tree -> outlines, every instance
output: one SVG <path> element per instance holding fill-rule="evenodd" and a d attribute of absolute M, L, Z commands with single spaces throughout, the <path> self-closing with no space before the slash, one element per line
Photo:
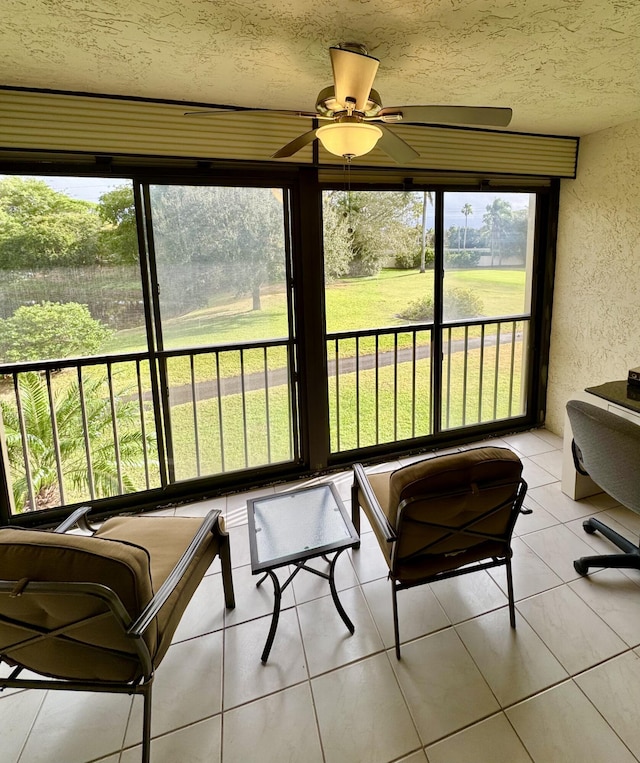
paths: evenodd
<path fill-rule="evenodd" d="M 369 276 L 378 274 L 384 260 L 389 257 L 411 258 L 411 252 L 417 251 L 418 243 L 418 232 L 415 205 L 415 194 L 410 192 L 358 191 L 334 191 L 326 193 L 331 196 L 331 204 L 335 206 L 338 214 L 346 220 L 347 226 L 343 229 L 350 237 L 349 245 L 350 253 L 348 273 L 352 276 Z"/>
<path fill-rule="evenodd" d="M 111 263 L 124 264 L 137 263 L 139 258 L 138 251 L 137 229 L 133 191 L 131 184 L 124 184 L 100 196 L 98 206 L 98 212 L 102 220 L 108 225 L 100 234 L 103 252 L 107 261 Z"/>
<path fill-rule="evenodd" d="M 64 487 L 85 496 L 89 495 L 89 480 L 91 474 L 96 498 L 120 494 L 115 448 L 113 440 L 113 420 L 106 380 L 102 378 L 90 378 L 85 381 L 83 398 L 91 456 L 91 472 L 87 465 L 78 382 L 54 392 L 54 411 Z M 58 505 L 61 500 L 51 413 L 46 381 L 35 372 L 20 374 L 19 390 L 27 437 L 29 462 L 26 466 L 32 478 L 35 506 L 30 503 L 24 460 L 21 428 L 16 408 L 5 401 L 0 402 L 12 479 L 14 503 L 18 512 L 36 510 Z M 144 441 L 141 431 L 138 403 L 123 397 L 124 391 L 115 397 L 114 406 L 118 432 L 118 446 L 122 483 L 125 493 L 137 490 L 131 471 L 144 467 L 144 447 L 149 452 L 155 445 L 155 436 L 149 433 Z"/>
<path fill-rule="evenodd" d="M 99 251 L 98 233 L 102 225 L 95 204 L 74 199 L 54 190 L 43 181 L 29 178 L 10 177 L 0 181 L 0 269 L 31 269 L 39 267 L 78 265 L 95 262 Z"/>
<path fill-rule="evenodd" d="M 472 206 L 468 203 L 465 203 L 461 211 L 465 217 L 465 222 L 463 242 L 463 249 L 467 250 L 466 249 L 467 234 L 468 222 L 468 216 L 473 214 Z"/>
<path fill-rule="evenodd" d="M 426 254 L 427 232 L 427 202 L 433 204 L 433 196 L 431 192 L 425 191 L 423 193 L 421 224 L 421 248 L 420 269 L 420 273 L 426 273 Z"/>
<path fill-rule="evenodd" d="M 277 189 L 244 187 L 188 186 L 153 186 L 152 191 L 152 206 L 155 247 L 160 267 L 173 264 L 202 263 L 210 270 L 209 276 L 218 287 L 231 288 L 238 294 L 252 294 L 253 310 L 260 310 L 261 286 L 284 276 L 284 218 L 281 192 Z"/>
<path fill-rule="evenodd" d="M 345 275 L 348 271 L 352 253 L 353 239 L 348 220 L 344 213 L 339 198 L 335 195 L 341 192 L 333 191 L 323 192 L 323 244 L 325 281 L 330 281 Z"/>
<path fill-rule="evenodd" d="M 92 318 L 87 306 L 72 302 L 62 303 L 43 302 L 39 304 L 19 307 L 11 317 L 0 321 L 0 356 L 4 362 L 12 362 L 73 357 L 78 355 L 83 356 L 95 354 L 113 332 L 99 321 Z"/>
<path fill-rule="evenodd" d="M 491 204 L 487 205 L 485 215 L 483 216 L 484 230 L 490 235 L 491 261 L 491 266 L 494 266 L 494 256 L 497 256 L 499 267 L 502 263 L 503 249 L 503 241 L 512 221 L 512 208 L 509 202 L 497 197 Z"/>

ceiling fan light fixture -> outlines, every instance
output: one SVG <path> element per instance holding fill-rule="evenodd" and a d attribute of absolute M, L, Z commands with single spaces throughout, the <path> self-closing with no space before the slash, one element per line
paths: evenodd
<path fill-rule="evenodd" d="M 352 158 L 366 154 L 374 148 L 383 134 L 382 130 L 377 126 L 360 122 L 336 122 L 321 127 L 316 130 L 316 135 L 326 150 L 335 155 L 347 158 Z"/>

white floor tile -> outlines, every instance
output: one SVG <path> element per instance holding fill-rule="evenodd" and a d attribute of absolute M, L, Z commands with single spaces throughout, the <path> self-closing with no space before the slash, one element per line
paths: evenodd
<path fill-rule="evenodd" d="M 573 561 L 583 556 L 593 554 L 590 546 L 563 525 L 557 525 L 528 534 L 521 539 L 564 581 L 568 582 L 579 577 L 573 565 Z"/>
<path fill-rule="evenodd" d="M 386 763 L 419 748 L 421 744 L 386 654 L 382 653 L 311 680 L 326 763 Z"/>
<path fill-rule="evenodd" d="M 222 577 L 219 573 L 206 576 L 197 588 L 180 621 L 173 638 L 174 643 L 223 629 L 224 624 L 225 607 Z"/>
<path fill-rule="evenodd" d="M 224 710 L 261 697 L 307 679 L 308 675 L 297 616 L 294 608 L 281 613 L 273 645 L 266 665 L 260 661 L 271 621 L 271 617 L 265 617 L 227 628 L 225 632 L 224 657 Z"/>
<path fill-rule="evenodd" d="M 170 733 L 152 740 L 151 745 L 151 758 L 154 763 L 198 763 L 219 763 L 221 754 L 221 714 L 217 716 Z M 139 745 L 123 751 L 119 763 L 140 763 L 141 749 Z"/>
<path fill-rule="evenodd" d="M 423 585 L 397 592 L 399 630 L 401 643 L 423 636 L 451 625 L 450 621 L 435 597 L 429 585 Z M 383 641 L 385 647 L 389 648 L 395 645 L 393 618 L 391 585 L 388 580 L 380 579 L 363 585 L 362 589 Z"/>
<path fill-rule="evenodd" d="M 530 514 L 520 514 L 516 522 L 514 529 L 514 536 L 522 536 L 535 531 L 558 524 L 560 521 L 538 503 L 527 493 L 523 503 L 523 508 L 532 510 Z"/>
<path fill-rule="evenodd" d="M 529 458 L 522 458 L 523 467 L 523 471 L 522 475 L 526 482 L 529 488 L 534 488 L 538 486 L 555 482 L 558 478 L 534 462 Z"/>
<path fill-rule="evenodd" d="M 223 638 L 222 631 L 171 645 L 156 672 L 154 680 L 152 706 L 152 736 L 157 736 L 220 713 L 222 709 L 222 650 Z M 135 697 L 125 739 L 127 747 L 138 744 L 142 737 L 142 697 Z"/>
<path fill-rule="evenodd" d="M 567 586 L 562 586 L 520 602 L 517 608 L 567 671 L 572 675 L 584 670 L 627 649 L 627 645 L 615 633 L 582 599 Z"/>
<path fill-rule="evenodd" d="M 559 521 L 564 522 L 574 519 L 587 516 L 594 512 L 594 506 L 585 500 L 575 501 L 562 492 L 560 482 L 555 482 L 537 487 L 530 486 L 527 494 L 527 498 L 532 498 L 547 511 L 558 519 Z"/>
<path fill-rule="evenodd" d="M 611 763 L 632 763 L 635 759 L 595 708 L 573 682 L 569 681 L 507 710 L 506 714 L 534 761 L 561 761 L 565 763 Z"/>
<path fill-rule="evenodd" d="M 523 457 L 528 457 L 554 450 L 554 446 L 552 445 L 537 432 L 525 432 L 506 436 L 502 438 L 507 445 L 515 450 Z"/>
<path fill-rule="evenodd" d="M 352 549 L 346 553 L 350 555 L 352 564 L 360 583 L 364 583 L 381 578 L 386 578 L 389 572 L 389 568 L 386 562 L 376 537 L 372 532 L 361 536 L 361 545 L 359 549 Z"/>
<path fill-rule="evenodd" d="M 66 763 L 83 763 L 115 752 L 122 747 L 132 701 L 131 697 L 125 694 L 49 691 L 30 734 L 20 759 L 24 763 L 50 763 L 57 760 Z"/>
<path fill-rule="evenodd" d="M 360 588 L 353 588 L 340 592 L 340 602 L 356 628 L 352 635 L 337 612 L 332 597 L 328 596 L 308 602 L 298 606 L 298 613 L 310 675 L 314 676 L 382 650 L 384 646 Z"/>
<path fill-rule="evenodd" d="M 466 761 L 476 763 L 531 763 L 531 759 L 512 727 L 503 713 L 499 713 L 427 748 L 427 752 L 429 763 L 452 763 Z"/>
<path fill-rule="evenodd" d="M 456 633 L 453 629 L 447 629 L 402 646 L 402 660 L 396 660 L 393 652 L 389 652 L 391 664 L 405 696 L 424 746 L 498 711 L 499 706 L 489 687 Z"/>
<path fill-rule="evenodd" d="M 516 601 L 562 584 L 562 579 L 544 562 L 519 538 L 513 538 L 512 543 L 513 556 L 512 563 L 514 594 Z M 506 574 L 505 567 L 498 567 L 488 570 L 488 574 L 495 580 L 505 594 L 507 593 Z"/>
<path fill-rule="evenodd" d="M 640 707 L 640 658 L 633 652 L 628 652 L 584 673 L 574 679 L 577 684 L 629 748 L 634 755 L 640 758 L 640 727 L 638 723 L 638 707 Z"/>
<path fill-rule="evenodd" d="M 485 570 L 432 583 L 432 590 L 452 623 L 458 623 L 462 621 L 507 605 L 508 601 L 507 597 L 494 580 Z"/>
<path fill-rule="evenodd" d="M 499 610 L 455 626 L 459 635 L 479 669 L 503 708 L 567 678 L 567 673 L 543 642 L 522 617 L 517 617 L 517 629 L 510 628 L 507 610 Z"/>
<path fill-rule="evenodd" d="M 555 450 L 550 450 L 547 452 L 530 456 L 531 461 L 546 471 L 554 476 L 556 480 L 562 480 L 562 475 L 563 457 L 562 452 Z"/>
<path fill-rule="evenodd" d="M 640 590 L 639 586 L 619 571 L 614 569 L 597 571 L 570 583 L 570 587 L 630 646 L 636 646 L 640 644 Z"/>
<path fill-rule="evenodd" d="M 7 763 L 17 763 L 21 751 L 35 721 L 36 717 L 45 698 L 46 692 L 37 690 L 16 691 L 8 695 L 0 694 L 0 725 L 1 731 L 0 738 L 3 760 Z M 42 745 L 44 740 L 41 736 L 39 740 Z M 67 733 L 73 734 L 71 727 Z"/>
<path fill-rule="evenodd" d="M 305 683 L 231 710 L 224 714 L 222 756 L 223 763 L 247 763 L 258 760 L 262 763 L 281 763 L 285 761 L 311 763 L 324 763 L 320 744 L 309 685 Z"/>

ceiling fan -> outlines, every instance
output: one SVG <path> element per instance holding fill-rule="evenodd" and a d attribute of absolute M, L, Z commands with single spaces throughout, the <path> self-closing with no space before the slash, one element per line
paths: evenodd
<path fill-rule="evenodd" d="M 256 110 L 246 109 L 242 113 L 276 113 L 314 119 L 328 123 L 302 134 L 276 152 L 272 157 L 277 159 L 291 156 L 317 138 L 328 151 L 349 161 L 354 157 L 364 155 L 377 146 L 398 163 L 404 164 L 418 157 L 418 152 L 386 126 L 396 124 L 434 124 L 499 127 L 506 127 L 511 120 L 512 112 L 511 108 L 437 105 L 420 105 L 383 107 L 380 96 L 372 87 L 380 61 L 369 55 L 365 46 L 358 43 L 342 43 L 329 49 L 333 71 L 334 85 L 322 89 L 317 98 L 314 112 L 261 109 Z M 185 116 L 216 115 L 239 112 L 216 110 L 186 112 Z"/>

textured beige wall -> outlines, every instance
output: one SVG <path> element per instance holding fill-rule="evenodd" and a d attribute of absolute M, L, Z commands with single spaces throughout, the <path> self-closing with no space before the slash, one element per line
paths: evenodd
<path fill-rule="evenodd" d="M 546 427 L 561 435 L 564 422 L 564 405 L 575 391 L 609 380 L 626 378 L 629 367 L 640 366 L 640 121 L 633 121 L 581 138 L 578 171 L 576 180 L 561 181 L 557 258 L 550 359 Z"/>

